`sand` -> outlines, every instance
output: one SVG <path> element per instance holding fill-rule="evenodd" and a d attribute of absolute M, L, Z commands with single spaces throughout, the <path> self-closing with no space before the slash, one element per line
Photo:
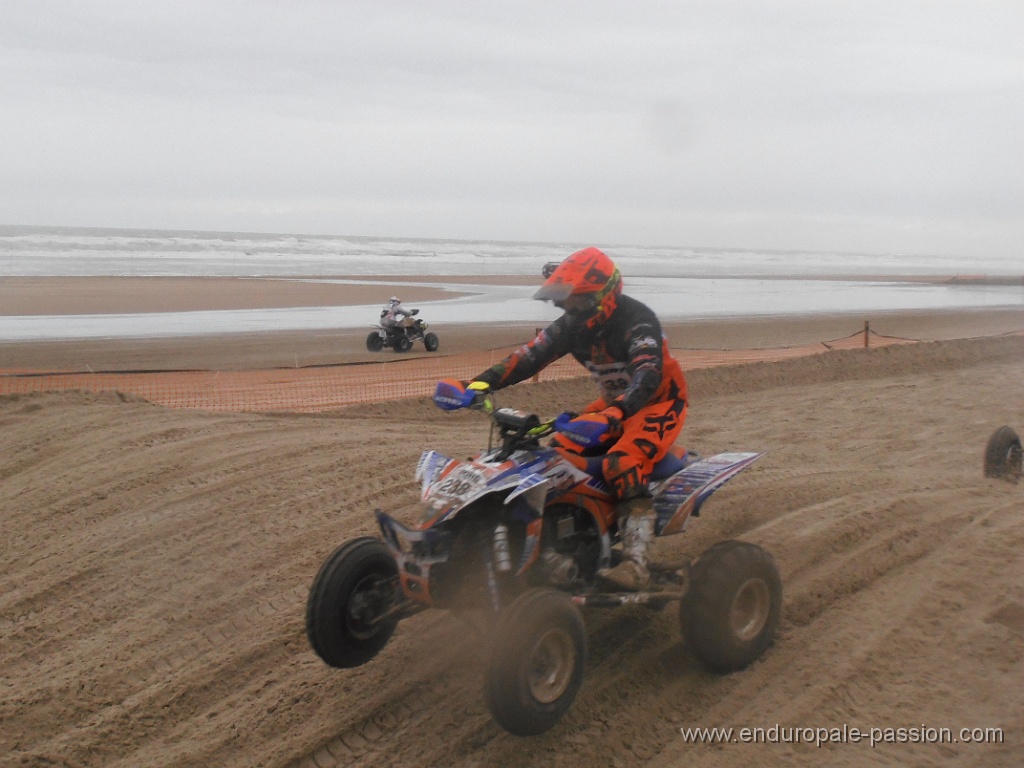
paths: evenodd
<path fill-rule="evenodd" d="M 500 730 L 489 717 L 480 692 L 487 649 L 468 624 L 444 613 L 425 613 L 404 622 L 378 659 L 354 671 L 330 670 L 310 651 L 303 632 L 306 591 L 322 560 L 343 540 L 375 533 L 374 507 L 411 519 L 419 492 L 412 470 L 425 447 L 463 456 L 485 445 L 488 430 L 478 413 L 443 414 L 422 398 L 311 415 L 216 413 L 165 408 L 118 394 L 53 393 L 0 397 L 0 721 L 0 766 L 580 766 L 919 765 L 1020 766 L 1024 760 L 1024 486 L 983 478 L 983 444 L 994 429 L 1008 423 L 1024 434 L 1024 337 L 964 339 L 978 330 L 1024 328 L 1021 313 L 893 316 L 892 321 L 930 343 L 834 352 L 813 358 L 689 372 L 693 403 L 682 440 L 699 451 L 759 450 L 767 456 L 713 497 L 685 535 L 659 540 L 659 557 L 694 556 L 719 540 L 739 537 L 772 551 L 784 576 L 785 606 L 779 640 L 758 663 L 726 678 L 706 672 L 688 654 L 674 610 L 586 611 L 590 651 L 583 690 L 565 720 L 542 736 L 522 740 Z M 680 727 L 794 729 L 901 728 L 1000 728 L 1000 743 L 693 744 L 681 738 Z M 744 344 L 799 335 L 821 337 L 864 320 L 842 317 L 689 326 L 704 342 Z M 547 413 L 590 398 L 590 384 L 574 381 L 520 385 L 505 394 L 504 403 Z M 130 352 L 166 361 L 193 355 L 194 339 L 177 346 Z M 246 357 L 237 341 L 220 339 L 200 353 Z M 36 362 L 55 367 L 72 346 L 45 345 Z M 460 345 L 490 341 L 463 328 Z M 95 354 L 130 354 L 110 343 Z"/>

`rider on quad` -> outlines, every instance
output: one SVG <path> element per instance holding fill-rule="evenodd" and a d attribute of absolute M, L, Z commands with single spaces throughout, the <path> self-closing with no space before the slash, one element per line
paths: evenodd
<path fill-rule="evenodd" d="M 643 303 L 623 294 L 620 273 L 610 257 L 593 247 L 577 251 L 560 264 L 533 297 L 552 302 L 565 313 L 528 343 L 466 384 L 469 391 L 497 390 L 527 379 L 568 353 L 588 369 L 602 393 L 579 414 L 563 413 L 556 423 L 559 430 L 552 443 L 579 455 L 596 446 L 607 450 L 602 461 L 602 475 L 619 500 L 616 511 L 623 538 L 624 561 L 614 567 L 598 574 L 621 589 L 642 590 L 650 584 L 649 555 L 654 536 L 655 516 L 647 481 L 656 462 L 664 457 L 682 430 L 687 408 L 687 386 L 680 364 L 672 357 L 655 313 Z"/>
<path fill-rule="evenodd" d="M 397 332 L 401 330 L 408 334 L 409 321 L 416 312 L 406 309 L 402 306 L 401 301 L 397 296 L 392 296 L 381 312 L 381 324 L 391 331 Z"/>

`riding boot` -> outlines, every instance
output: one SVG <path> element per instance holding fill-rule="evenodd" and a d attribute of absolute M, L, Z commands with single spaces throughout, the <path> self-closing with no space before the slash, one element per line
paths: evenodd
<path fill-rule="evenodd" d="M 624 558 L 615 568 L 603 569 L 597 573 L 603 579 L 624 590 L 639 591 L 648 587 L 650 583 L 650 573 L 648 567 L 650 552 L 654 540 L 655 520 L 653 501 L 650 497 L 640 497 L 618 502 L 617 515 L 620 527 L 623 532 L 623 552 Z"/>

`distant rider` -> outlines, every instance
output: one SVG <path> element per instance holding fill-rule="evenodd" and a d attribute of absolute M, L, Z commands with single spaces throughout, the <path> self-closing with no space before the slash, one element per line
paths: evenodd
<path fill-rule="evenodd" d="M 654 537 L 655 517 L 648 481 L 655 463 L 664 457 L 682 429 L 687 409 L 687 385 L 680 365 L 671 355 L 655 312 L 640 302 L 623 294 L 620 273 L 610 257 L 593 246 L 572 254 L 557 267 L 533 298 L 550 301 L 565 312 L 534 339 L 468 383 L 467 390 L 497 390 L 527 379 L 568 353 L 588 369 L 603 395 L 584 408 L 582 415 L 564 414 L 556 421 L 559 431 L 552 440 L 555 445 L 580 454 L 596 445 L 609 446 L 601 464 L 604 478 L 619 500 L 616 511 L 623 538 L 624 562 L 598 574 L 622 589 L 639 590 L 650 585 L 649 558 Z"/>
<path fill-rule="evenodd" d="M 408 310 L 403 307 L 399 298 L 395 296 L 392 296 L 381 312 L 381 321 L 384 326 L 389 329 L 399 330 L 407 328 L 408 324 L 404 322 L 405 318 L 410 318 L 415 314 L 415 310 Z"/>

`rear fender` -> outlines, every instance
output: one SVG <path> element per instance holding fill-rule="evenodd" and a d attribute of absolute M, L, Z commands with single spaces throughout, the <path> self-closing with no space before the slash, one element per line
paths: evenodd
<path fill-rule="evenodd" d="M 764 453 L 722 453 L 702 459 L 689 465 L 664 482 L 655 492 L 654 505 L 656 516 L 655 534 L 659 536 L 665 536 L 683 532 L 690 518 L 699 515 L 701 506 L 718 488 L 759 459 Z"/>

